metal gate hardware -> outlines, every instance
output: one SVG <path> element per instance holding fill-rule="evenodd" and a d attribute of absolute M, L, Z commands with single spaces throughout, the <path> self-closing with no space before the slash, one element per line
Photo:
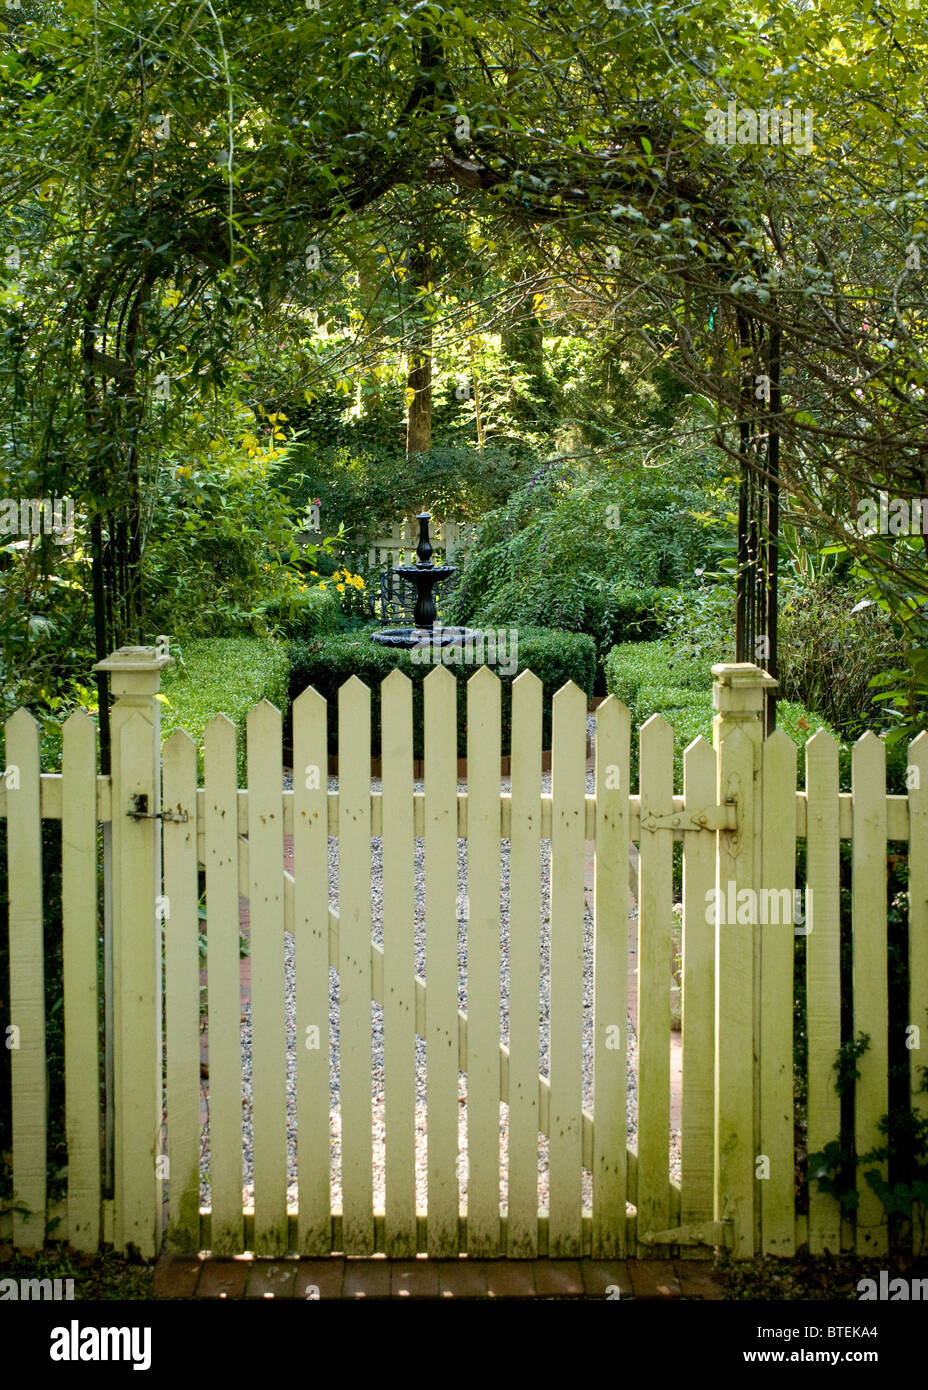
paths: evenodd
<path fill-rule="evenodd" d="M 127 812 L 128 816 L 135 819 L 154 819 L 159 818 L 166 821 L 185 823 L 189 820 L 188 812 L 184 811 L 179 812 L 165 811 L 151 814 L 148 810 L 148 794 L 136 794 L 129 797 L 132 809 Z"/>
<path fill-rule="evenodd" d="M 713 805 L 695 810 L 686 809 L 661 815 L 650 813 L 640 818 L 640 828 L 651 831 L 662 829 L 690 831 L 705 829 L 714 830 L 737 830 L 737 808 L 732 802 L 719 805 Z"/>

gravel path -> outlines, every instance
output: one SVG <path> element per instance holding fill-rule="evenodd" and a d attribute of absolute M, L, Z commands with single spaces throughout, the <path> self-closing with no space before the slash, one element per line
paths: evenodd
<path fill-rule="evenodd" d="M 285 941 L 286 980 L 288 1204 L 297 1205 L 296 1166 L 296 1042 L 293 938 L 288 932 Z M 382 1006 L 372 1003 L 373 1183 L 375 1208 L 383 1209 L 385 1162 L 384 1129 L 384 1049 Z M 541 903 L 540 1074 L 549 1075 L 549 951 L 550 841 L 540 842 Z M 341 1141 L 338 1102 L 338 975 L 330 969 L 330 1019 L 332 1042 L 330 1075 L 332 1160 L 332 1210 L 341 1212 Z M 583 1107 L 592 1110 L 592 1062 L 593 920 L 589 907 L 584 915 Z M 251 1002 L 243 1010 L 242 1045 L 244 1088 L 244 1209 L 253 1209 Z M 424 1039 L 416 1037 L 416 1207 L 426 1209 L 426 1064 Z M 501 1039 L 508 1043 L 509 959 L 509 841 L 501 844 L 500 881 L 501 925 Z M 417 974 L 425 974 L 425 853 L 422 839 L 414 841 L 415 883 L 415 954 Z M 459 936 L 459 1007 L 466 1011 L 466 841 L 458 840 Z M 372 840 L 371 859 L 372 932 L 374 940 L 382 944 L 382 843 L 379 837 Z M 630 1018 L 628 1022 L 628 1142 L 635 1149 L 637 1133 L 637 1038 Z M 460 1111 L 458 1176 L 462 1214 L 467 1197 L 466 1077 L 459 1076 Z M 501 1210 L 507 1210 L 508 1105 L 500 1106 Z M 548 1211 L 548 1140 L 539 1136 L 539 1210 Z M 338 910 L 338 841 L 329 840 L 329 877 L 330 907 Z M 201 1147 L 201 1204 L 209 1206 L 208 1133 L 204 1131 Z M 671 1135 L 671 1174 L 679 1178 L 679 1134 Z M 583 1205 L 588 1210 L 592 1204 L 591 1175 L 583 1170 Z M 543 774 L 542 791 L 550 792 L 551 773 Z M 593 792 L 593 772 L 587 772 L 587 792 Z M 329 779 L 330 790 L 337 790 L 337 778 Z M 372 779 L 372 790 L 380 790 L 379 780 Z M 501 790 L 508 790 L 508 781 L 503 778 Z M 458 790 L 466 790 L 466 782 L 458 782 Z"/>

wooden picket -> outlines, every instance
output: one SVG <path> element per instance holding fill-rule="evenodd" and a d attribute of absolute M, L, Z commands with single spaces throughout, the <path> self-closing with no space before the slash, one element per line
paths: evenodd
<path fill-rule="evenodd" d="M 219 1254 L 232 1255 L 245 1249 L 242 1203 L 243 1163 L 243 1089 L 241 1044 L 237 782 L 235 725 L 223 714 L 210 721 L 205 730 L 204 852 L 206 881 L 207 997 L 209 1064 L 209 1118 L 211 1246 Z"/>
<path fill-rule="evenodd" d="M 770 1162 L 759 1178 L 760 1243 L 763 1253 L 787 1257 L 795 1252 L 794 1146 L 793 1129 L 793 970 L 796 918 L 795 888 L 796 835 L 795 830 L 796 746 L 782 729 L 774 732 L 764 743 L 762 769 L 762 852 L 760 916 L 760 1130 L 759 1153 Z"/>
<path fill-rule="evenodd" d="M 428 1255 L 435 1257 L 452 1257 L 459 1251 L 458 1124 L 458 1014 L 457 879 L 456 682 L 448 670 L 437 667 L 425 678 L 424 685 L 426 976 L 428 995 L 426 1046 L 427 1064 L 427 1125 Z"/>
<path fill-rule="evenodd" d="M 370 691 L 354 676 L 339 690 L 339 901 L 340 935 L 339 989 L 339 1086 L 342 1136 L 343 1242 L 346 1255 L 363 1255 L 373 1253 L 374 1239 L 372 1173 L 371 996 L 370 942 L 371 934 L 370 855 Z"/>
<path fill-rule="evenodd" d="M 637 1197 L 639 1258 L 667 1251 L 642 1242 L 642 1235 L 667 1230 L 670 1226 L 669 1140 L 671 907 L 672 901 L 672 838 L 662 829 L 648 827 L 649 817 L 659 821 L 672 811 L 673 781 L 673 730 L 659 715 L 653 715 L 640 730 L 640 843 L 638 952 L 638 1182 Z"/>
<path fill-rule="evenodd" d="M 551 834 L 550 983 L 550 1188 L 549 1255 L 554 1258 L 575 1258 L 582 1253 L 582 1159 L 581 1126 L 584 888 L 586 703 L 582 691 L 570 681 L 554 695 L 552 715 L 552 811 Z"/>
<path fill-rule="evenodd" d="M 908 888 L 909 910 L 908 922 L 910 999 L 908 1025 L 915 1029 L 910 1050 L 912 1106 L 923 1117 L 928 1116 L 928 979 L 928 853 L 910 855 Z M 928 731 L 922 731 L 910 745 L 907 773 L 909 813 L 909 843 L 928 846 Z"/>
<path fill-rule="evenodd" d="M 382 758 L 383 839 L 384 1036 L 386 1165 L 385 1186 L 385 1239 L 387 1254 L 398 1259 L 416 1255 L 415 1136 L 416 1073 L 415 978 L 415 937 L 409 925 L 414 921 L 413 756 L 412 683 L 403 673 L 395 670 L 382 684 L 382 721 L 384 732 Z"/>
<path fill-rule="evenodd" d="M 159 810 L 160 788 L 155 761 L 157 725 L 145 716 L 148 712 L 128 701 L 121 708 L 117 702 L 111 727 L 114 752 L 112 785 L 113 821 L 113 879 L 114 917 L 119 926 L 113 941 L 114 1049 L 114 1184 L 113 1243 L 122 1250 L 134 1245 L 145 1258 L 157 1249 L 161 1218 L 161 1136 L 163 1132 L 161 932 L 155 930 L 155 901 L 160 886 L 160 837 L 152 836 L 142 805 Z M 126 809 L 134 802 L 141 814 L 133 815 Z"/>
<path fill-rule="evenodd" d="M 878 1120 L 888 1112 L 888 977 L 887 954 L 887 817 L 885 787 L 885 746 L 871 731 L 859 738 L 852 751 L 853 849 L 852 911 L 853 915 L 853 1037 L 869 1036 L 869 1047 L 857 1063 L 860 1077 L 855 1084 L 855 1150 L 859 1157 L 883 1143 Z M 888 1249 L 886 1217 L 879 1199 L 867 1183 L 860 1182 L 856 1222 L 858 1254 L 883 1255 Z M 871 1165 L 887 1180 L 886 1161 Z"/>
<path fill-rule="evenodd" d="M 715 1041 L 715 923 L 709 905 L 716 877 L 716 848 L 713 836 L 695 835 L 685 840 L 683 860 L 683 906 L 681 1039 L 683 1056 L 681 1114 L 681 1226 L 698 1226 L 713 1219 L 713 1153 Z M 698 812 L 715 802 L 716 758 L 712 747 L 700 736 L 684 752 L 684 803 L 687 808 Z"/>
<path fill-rule="evenodd" d="M 540 943 L 541 888 L 540 879 L 540 846 L 542 709 L 543 685 L 532 672 L 521 672 L 512 686 L 512 717 L 510 856 L 510 882 L 522 884 L 521 892 L 511 896 L 509 923 L 509 1051 L 508 1253 L 511 1258 L 535 1258 L 538 1252 L 538 1114 Z"/>
<path fill-rule="evenodd" d="M 185 1250 L 199 1237 L 199 1140 L 200 1124 L 198 891 L 197 876 L 197 749 L 185 731 L 177 730 L 166 740 L 163 750 L 162 802 L 165 815 L 187 819 L 165 819 L 163 834 L 164 892 L 158 918 L 163 919 L 165 954 L 166 1102 L 170 1121 L 168 1129 L 169 1247 Z"/>
<path fill-rule="evenodd" d="M 330 1034 L 329 1011 L 328 846 L 327 733 L 326 702 L 310 687 L 299 696 L 293 707 L 294 794 L 293 835 L 294 857 L 294 940 L 295 962 L 297 1122 L 299 1250 L 303 1255 L 320 1257 L 331 1250 L 331 1181 L 329 1115 Z"/>
<path fill-rule="evenodd" d="M 286 1055 L 284 983 L 283 829 L 282 786 L 281 717 L 278 710 L 266 700 L 249 712 L 247 726 L 248 811 L 252 1044 L 252 1113 L 253 1117 L 255 1254 L 280 1255 L 288 1249 L 286 1117 Z"/>
<path fill-rule="evenodd" d="M 90 1253 L 99 1247 L 101 1233 L 100 1086 L 98 1011 L 97 818 L 96 813 L 96 726 L 86 713 L 77 710 L 63 723 L 62 778 L 69 792 L 62 802 L 62 912 L 66 1097 L 66 1128 L 68 1159 L 68 1241 L 73 1248 Z"/>
<path fill-rule="evenodd" d="M 820 1152 L 840 1134 L 840 1099 L 835 1088 L 834 1064 L 841 1040 L 839 801 L 839 748 L 833 737 L 820 730 L 806 744 L 807 851 L 806 860 L 807 913 L 812 910 L 811 929 L 805 938 L 808 1063 L 807 1141 L 809 1153 Z M 819 1191 L 814 1179 L 809 1185 L 809 1247 L 812 1254 L 840 1253 L 840 1210 L 836 1197 Z"/>
<path fill-rule="evenodd" d="M 500 831 L 499 774 L 501 750 L 501 694 L 499 677 L 483 666 L 467 683 L 468 810 L 467 841 L 467 976 L 468 1030 L 467 1089 L 468 1163 L 467 1240 L 468 1255 L 481 1258 L 497 1254 L 500 1247 L 500 1081 L 499 1053 L 500 1033 Z"/>
<path fill-rule="evenodd" d="M 869 1036 L 854 1096 L 857 1155 L 881 1143 L 879 1121 L 888 1109 L 887 852 L 889 841 L 909 841 L 909 1029 L 913 1109 L 928 1109 L 921 1060 L 928 1008 L 928 733 L 910 744 L 906 796 L 886 795 L 884 744 L 868 733 L 853 748 L 851 793 L 839 793 L 837 743 L 821 732 L 806 744 L 804 790 L 797 790 L 795 746 L 782 731 L 762 739 L 763 674 L 751 666 L 717 666 L 715 747 L 698 738 L 685 752 L 683 795 L 674 791 L 672 729 L 656 716 L 641 729 L 639 792 L 629 787 L 629 710 L 610 697 L 597 710 L 594 789 L 586 793 L 586 697 L 570 683 L 554 695 L 552 791 L 541 794 L 542 684 L 528 671 L 514 682 L 510 793 L 500 787 L 501 682 L 487 669 L 467 683 L 467 790 L 458 792 L 456 680 L 440 667 L 425 679 L 425 793 L 413 792 L 413 684 L 397 671 L 381 687 L 382 790 L 370 785 L 371 692 L 355 678 L 339 690 L 339 789 L 327 790 L 327 702 L 309 689 L 293 705 L 293 792 L 283 790 L 281 714 L 265 701 L 247 716 L 248 788 L 237 788 L 235 727 L 220 714 L 205 729 L 203 790 L 197 788 L 195 744 L 180 730 L 160 746 L 155 694 L 160 660 L 132 648 L 104 664 L 117 675 L 112 775 L 97 777 L 94 724 L 81 712 L 65 722 L 61 776 L 41 772 L 36 721 L 20 710 L 7 721 L 0 815 L 7 818 L 14 1204 L 0 1219 L 18 1248 L 38 1249 L 47 1229 L 41 820 L 61 820 L 67 1160 L 66 1232 L 72 1246 L 196 1251 L 411 1256 L 622 1258 L 627 1254 L 793 1253 L 800 1244 L 836 1254 L 849 1236 L 860 1254 L 886 1255 L 888 1230 L 881 1202 L 863 1182 L 856 1224 L 843 1230 L 837 1203 L 810 1176 L 808 1219 L 794 1205 L 793 959 L 803 963 L 807 1001 L 809 1153 L 840 1137 L 835 1074 L 842 1006 L 839 840 L 852 841 L 853 1032 Z M 98 828 L 111 825 L 115 985 L 115 1194 L 109 1211 L 101 1189 L 97 973 L 99 948 Z M 683 842 L 683 937 L 681 1178 L 671 1181 L 669 1131 L 672 857 L 675 838 Z M 628 855 L 638 842 L 638 1146 L 627 1147 Z M 239 945 L 240 892 L 249 902 L 254 1216 L 243 1205 L 243 1062 Z M 285 933 L 292 933 L 296 1022 L 296 1211 L 288 1209 Z M 384 1012 L 385 1209 L 373 1209 L 372 1002 Z M 540 1073 L 541 846 L 551 838 L 549 1076 Z M 592 1111 L 583 1110 L 585 860 L 592 845 Z M 426 1043 L 427 1208 L 416 1211 L 416 1034 Z M 500 1040 L 500 849 L 509 840 L 508 1046 Z M 205 869 L 208 1077 L 200 1078 L 198 870 Z M 415 973 L 415 837 L 425 845 L 425 972 Z M 383 840 L 383 945 L 371 940 L 371 837 Z M 342 1128 L 342 1212 L 333 1211 L 330 1123 L 336 1104 Z M 330 968 L 337 972 L 338 1095 L 330 1095 Z M 200 1210 L 200 1105 L 207 1100 L 209 1210 Z M 797 844 L 806 843 L 805 916 L 793 918 Z M 539 1215 L 539 1141 L 549 1140 L 549 1214 Z M 467 1214 L 459 1210 L 459 1119 L 466 1115 Z M 338 909 L 329 909 L 329 837 L 338 837 Z M 501 1207 L 501 1112 L 508 1116 L 507 1209 Z M 166 1013 L 166 1093 L 161 1107 L 161 1000 Z M 466 908 L 458 897 L 459 842 L 467 854 Z M 467 1009 L 459 1009 L 459 966 L 466 969 Z M 168 1179 L 167 1223 L 162 1225 L 160 1179 Z M 584 1170 L 591 1174 L 592 1207 L 583 1209 Z M 293 872 L 285 870 L 285 837 L 292 836 Z"/>
<path fill-rule="evenodd" d="M 715 1075 L 716 1112 L 714 1177 L 717 1207 L 721 1220 L 732 1222 L 733 1238 L 732 1252 L 736 1258 L 750 1258 L 754 1253 L 755 1236 L 753 1212 L 755 1179 L 754 1080 L 752 1061 L 754 1054 L 754 932 L 729 919 L 728 904 L 743 887 L 754 889 L 753 853 L 756 832 L 753 800 L 748 793 L 754 782 L 754 753 L 751 739 L 736 726 L 720 743 L 718 750 L 718 802 L 731 795 L 740 815 L 737 835 L 720 835 L 716 865 L 716 951 L 718 994 L 716 1002 Z"/>
<path fill-rule="evenodd" d="M 627 1135 L 627 940 L 629 815 L 630 711 L 611 696 L 598 709 L 596 719 L 595 794 L 597 807 L 594 873 L 594 1087 L 595 1118 L 592 1181 L 593 1207 L 592 1254 L 601 1259 L 624 1258 L 626 1251 Z"/>
<path fill-rule="evenodd" d="M 13 1240 L 18 1249 L 35 1250 L 43 1245 L 46 1227 L 46 1078 L 39 728 L 30 713 L 20 708 L 6 722 L 9 887 L 10 1011 L 6 1043 L 11 1052 L 13 1151 Z"/>

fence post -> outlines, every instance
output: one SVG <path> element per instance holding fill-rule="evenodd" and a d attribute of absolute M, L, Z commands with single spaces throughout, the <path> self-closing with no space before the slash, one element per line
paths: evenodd
<path fill-rule="evenodd" d="M 737 830 L 718 832 L 716 871 L 716 1026 L 714 1219 L 732 1221 L 732 1253 L 735 1258 L 751 1258 L 758 1235 L 755 1226 L 755 1198 L 760 1121 L 759 1050 L 760 937 L 757 912 L 738 900 L 742 889 L 751 889 L 750 903 L 756 905 L 762 876 L 761 791 L 765 691 L 778 683 L 753 663 L 723 663 L 712 666 L 714 708 L 713 741 L 718 757 L 718 801 L 736 806 Z"/>
<path fill-rule="evenodd" d="M 161 892 L 160 778 L 160 703 L 157 699 L 161 669 L 174 661 L 153 647 L 123 647 L 94 668 L 109 673 L 114 703 L 111 713 L 112 746 L 111 799 L 113 862 L 112 888 L 113 930 L 114 1115 L 114 1246 L 118 1251 L 134 1246 L 143 1258 L 153 1258 L 160 1246 L 161 1218 L 160 1135 L 162 1124 L 162 1017 L 161 924 L 155 900 Z"/>

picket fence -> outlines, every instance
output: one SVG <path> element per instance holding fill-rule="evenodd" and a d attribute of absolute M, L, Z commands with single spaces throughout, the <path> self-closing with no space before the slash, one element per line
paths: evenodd
<path fill-rule="evenodd" d="M 403 563 L 417 563 L 415 548 L 419 537 L 418 526 L 409 520 L 405 519 L 393 523 L 390 528 L 376 537 L 368 547 L 368 565 L 371 570 L 393 568 Z M 444 562 L 449 564 L 462 561 L 472 543 L 473 526 L 449 520 L 435 522 L 431 528 L 431 538 L 434 548 L 442 554 Z"/>
<path fill-rule="evenodd" d="M 369 571 L 392 569 L 403 563 L 417 563 L 415 548 L 419 538 L 418 526 L 406 517 L 393 522 L 362 548 L 349 535 L 346 554 L 354 556 L 354 562 L 360 565 L 366 549 L 366 564 Z M 448 520 L 433 522 L 430 529 L 431 540 L 435 550 L 440 553 L 443 563 L 461 563 L 471 545 L 475 526 Z M 322 542 L 325 531 L 309 527 L 297 533 L 302 544 Z"/>
<path fill-rule="evenodd" d="M 853 748 L 853 793 L 839 793 L 838 746 L 822 731 L 807 744 L 805 790 L 796 790 L 796 748 L 782 731 L 763 741 L 761 715 L 767 676 L 753 665 L 716 666 L 714 746 L 699 738 L 685 752 L 683 793 L 674 790 L 672 728 L 656 715 L 641 729 L 639 791 L 630 790 L 628 709 L 611 697 L 596 712 L 595 791 L 586 792 L 586 697 L 570 683 L 553 697 L 552 790 L 541 792 L 542 686 L 528 671 L 514 681 L 510 790 L 500 789 L 500 680 L 484 667 L 467 683 L 467 791 L 457 790 L 455 679 L 440 667 L 425 678 L 425 790 L 414 790 L 411 683 L 396 671 L 382 685 L 382 789 L 371 791 L 370 691 L 355 678 L 339 690 L 339 789 L 327 790 L 326 701 L 307 689 L 293 706 L 294 789 L 282 789 L 281 713 L 264 701 L 247 716 L 248 790 L 237 787 L 235 727 L 220 714 L 206 728 L 202 787 L 194 742 L 178 730 L 161 746 L 157 692 L 164 656 L 130 647 L 105 661 L 114 697 L 112 775 L 97 775 L 95 724 L 80 712 L 64 723 L 62 773 L 40 772 L 38 725 L 21 709 L 8 722 L 0 813 L 7 818 L 14 1198 L 5 1217 L 17 1248 L 41 1247 L 50 1219 L 76 1249 L 195 1250 L 455 1256 L 690 1255 L 819 1252 L 885 1253 L 888 1229 L 875 1195 L 863 1185 L 854 1225 L 812 1183 L 807 1212 L 797 1214 L 794 1184 L 793 1007 L 796 932 L 792 922 L 738 925 L 706 910 L 716 888 L 793 893 L 797 840 L 804 840 L 814 916 L 806 947 L 809 1152 L 838 1137 L 840 1115 L 832 1068 L 841 1038 L 839 838 L 853 839 L 853 1030 L 871 1035 L 854 1095 L 857 1152 L 874 1146 L 888 1102 L 887 841 L 923 846 L 909 861 L 910 1018 L 924 1033 L 928 1010 L 928 734 L 911 743 L 912 791 L 886 795 L 884 745 L 868 733 Z M 59 1210 L 47 1207 L 41 819 L 61 819 L 68 1197 Z M 98 1009 L 100 825 L 108 826 L 113 966 L 113 1192 L 104 1194 Z M 683 1064 L 680 1178 L 670 1167 L 670 969 L 674 841 L 683 843 Z M 239 894 L 250 906 L 253 1210 L 244 1205 Z M 628 862 L 630 842 L 638 844 L 637 1143 L 627 1144 Z M 372 1194 L 371 1000 L 382 1003 L 385 1044 L 386 1202 L 375 1212 Z M 284 933 L 291 934 L 295 959 L 297 1203 L 288 1202 Z M 540 843 L 551 849 L 549 1068 L 539 1073 Z M 584 872 L 593 858 L 593 1108 L 583 1109 Z M 342 1209 L 332 1211 L 329 1019 L 330 966 L 337 970 Z M 508 1046 L 500 1045 L 500 842 L 510 843 Z M 427 1208 L 416 1210 L 416 1035 L 427 1054 Z M 209 1078 L 201 1083 L 197 871 L 206 881 Z M 413 849 L 418 836 L 425 844 L 426 970 L 415 973 Z M 458 1001 L 458 839 L 467 842 L 467 1013 Z M 382 945 L 371 940 L 371 837 L 383 837 Z M 458 1178 L 459 1072 L 466 1076 L 467 1202 L 460 1210 Z M 200 1209 L 201 1084 L 208 1094 L 210 1208 Z M 508 1105 L 507 1204 L 501 1209 L 500 1104 Z M 539 1136 L 547 1136 L 550 1199 L 539 1213 Z M 329 907 L 329 837 L 338 839 L 338 908 Z M 284 869 L 285 837 L 292 837 L 292 872 Z"/>

